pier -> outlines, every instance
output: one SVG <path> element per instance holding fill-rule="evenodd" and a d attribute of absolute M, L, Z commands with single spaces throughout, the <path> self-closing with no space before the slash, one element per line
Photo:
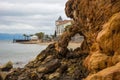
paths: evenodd
<path fill-rule="evenodd" d="M 13 43 L 20 42 L 27 42 L 31 40 L 24 40 L 20 39 L 22 40 L 18 39 L 13 39 Z"/>

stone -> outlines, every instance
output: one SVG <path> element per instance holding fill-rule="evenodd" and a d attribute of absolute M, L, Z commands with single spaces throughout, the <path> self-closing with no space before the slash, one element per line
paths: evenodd
<path fill-rule="evenodd" d="M 57 73 L 50 74 L 48 78 L 50 80 L 54 78 L 59 78 L 60 77 L 60 73 L 56 72 Z"/>
<path fill-rule="evenodd" d="M 112 63 L 114 64 L 118 64 L 116 63 L 120 62 L 120 54 L 117 52 L 115 52 L 114 56 L 112 58 Z"/>
<path fill-rule="evenodd" d="M 0 80 L 4 80 L 3 79 L 1 75 L 0 73 Z"/>
<path fill-rule="evenodd" d="M 44 59 L 44 61 L 40 63 L 43 64 L 44 64 L 52 60 L 53 59 L 55 58 L 51 55 L 49 55 Z"/>
<path fill-rule="evenodd" d="M 5 80 L 6 76 L 7 76 L 8 72 L 0 72 L 0 75 L 1 79 L 0 80 L 3 79 L 1 80 Z"/>
<path fill-rule="evenodd" d="M 9 62 L 2 66 L 0 68 L 1 71 L 9 71 L 13 68 L 13 64 L 10 60 Z"/>
<path fill-rule="evenodd" d="M 35 80 L 40 79 L 47 80 L 51 79 L 52 80 L 99 80 L 119 80 L 120 78 L 120 49 L 120 0 L 68 0 L 66 4 L 65 11 L 66 15 L 74 20 L 73 21 L 73 22 L 69 29 L 65 32 L 61 36 L 59 40 L 53 44 L 51 44 L 36 57 L 35 60 L 27 64 L 23 69 L 24 70 L 17 69 L 16 71 L 12 71 L 7 77 L 6 80 L 18 80 L 18 76 L 20 80 Z M 70 51 L 67 47 L 72 37 L 77 34 L 79 34 L 84 37 L 84 41 L 83 42 L 79 48 L 74 50 L 75 51 Z M 66 64 L 66 66 L 62 65 Z"/>
<path fill-rule="evenodd" d="M 58 70 L 56 71 L 59 72 L 61 74 L 65 72 L 68 68 L 67 64 L 62 64 Z"/>
<path fill-rule="evenodd" d="M 116 64 L 115 66 L 109 67 L 105 69 L 104 69 L 97 73 L 89 76 L 84 80 L 120 80 L 120 63 Z"/>
<path fill-rule="evenodd" d="M 46 73 L 53 72 L 55 70 L 61 65 L 58 59 L 54 59 L 44 64 L 37 69 L 38 72 L 41 73 Z"/>
<path fill-rule="evenodd" d="M 100 31 L 97 37 L 97 42 L 98 42 L 100 47 L 102 50 L 103 51 L 109 55 L 113 56 L 115 52 L 116 52 L 120 54 L 120 44 L 119 46 L 120 42 L 120 37 L 119 39 L 120 35 L 120 25 L 119 27 L 120 23 L 120 12 L 119 12 L 115 14 L 114 14 L 107 23 L 103 25 L 103 27 L 102 31 Z"/>
<path fill-rule="evenodd" d="M 97 72 L 107 67 L 107 65 L 109 58 L 108 56 L 99 52 L 94 52 L 96 53 L 93 53 L 87 57 L 85 61 L 84 62 L 85 66 L 89 68 L 87 69 L 92 72 Z"/>
<path fill-rule="evenodd" d="M 20 75 L 25 71 L 25 69 L 19 68 L 15 69 L 17 68 L 15 68 L 11 70 L 7 75 L 5 79 L 6 80 L 17 80 Z"/>
<path fill-rule="evenodd" d="M 18 77 L 18 80 L 40 80 L 42 78 L 40 74 L 39 74 L 35 71 L 30 70 L 28 71 L 27 71 L 22 74 Z"/>

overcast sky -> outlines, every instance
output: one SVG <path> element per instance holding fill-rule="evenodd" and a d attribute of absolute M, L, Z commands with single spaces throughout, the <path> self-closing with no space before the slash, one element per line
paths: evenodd
<path fill-rule="evenodd" d="M 57 20 L 60 15 L 64 18 L 62 19 L 66 19 L 66 18 L 64 10 L 65 4 L 68 1 L 66 0 L 0 0 L 0 33 L 20 33 L 24 34 L 22 33 L 31 34 L 31 33 L 33 34 L 37 32 L 45 32 L 47 34 L 52 34 L 54 33 L 55 25 L 55 20 Z"/>

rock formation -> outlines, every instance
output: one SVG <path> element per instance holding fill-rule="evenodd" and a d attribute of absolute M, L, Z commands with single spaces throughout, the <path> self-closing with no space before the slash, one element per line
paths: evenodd
<path fill-rule="evenodd" d="M 13 63 L 10 61 L 8 62 L 2 66 L 0 66 L 0 71 L 10 71 L 13 67 Z"/>
<path fill-rule="evenodd" d="M 120 44 L 120 0 L 69 0 L 67 1 L 65 11 L 67 16 L 73 19 L 73 23 L 68 31 L 63 34 L 58 42 L 58 43 L 51 44 L 36 57 L 36 59 L 28 63 L 24 68 L 20 68 L 12 70 L 7 76 L 5 80 L 84 80 L 119 80 L 120 78 Z M 74 50 L 73 51 L 68 49 L 67 47 L 71 39 L 75 34 L 79 34 L 84 37 L 84 41 L 82 42 L 81 46 Z"/>
<path fill-rule="evenodd" d="M 120 15 L 120 1 L 118 0 L 69 0 L 66 5 L 66 12 L 67 16 L 73 19 L 75 25 L 76 23 L 79 28 L 79 32 L 82 33 L 85 38 L 87 45 L 89 48 L 89 54 L 84 61 L 84 66 L 89 70 L 91 77 L 89 77 L 85 80 L 119 80 L 119 70 L 117 72 L 117 69 L 119 69 L 119 64 L 120 57 L 119 59 L 120 53 Z M 108 68 L 109 66 L 110 68 L 110 69 Z M 117 64 L 118 62 L 118 65 L 115 64 Z M 95 75 L 92 75 L 93 74 Z"/>

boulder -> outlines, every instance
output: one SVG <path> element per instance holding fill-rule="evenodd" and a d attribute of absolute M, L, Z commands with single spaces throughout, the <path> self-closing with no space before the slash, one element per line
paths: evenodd
<path fill-rule="evenodd" d="M 104 69 L 97 73 L 89 76 L 84 80 L 120 80 L 120 63 L 116 64 L 115 66 L 109 67 L 105 69 Z"/>
<path fill-rule="evenodd" d="M 88 66 L 88 70 L 94 73 L 95 72 L 97 72 L 107 67 L 109 65 L 107 65 L 109 58 L 108 56 L 99 52 L 94 52 L 96 53 L 93 53 L 87 57 L 85 61 L 84 60 L 84 64 L 87 68 Z"/>
<path fill-rule="evenodd" d="M 82 80 L 86 78 L 85 80 L 120 80 L 120 29 L 120 0 L 69 0 L 67 1 L 65 11 L 67 16 L 73 19 L 73 22 L 70 28 L 65 32 L 63 34 L 60 38 L 58 42 L 51 44 L 44 50 L 38 55 L 34 61 L 30 62 L 21 70 L 17 69 L 17 70 L 12 72 L 7 76 L 6 80 L 40 80 L 38 79 L 45 80 Z M 79 34 L 83 36 L 84 40 L 79 49 L 75 49 L 74 51 L 70 51 L 67 47 L 71 39 L 75 34 Z M 65 65 L 65 66 L 62 65 L 66 64 Z"/>
<path fill-rule="evenodd" d="M 1 75 L 0 73 L 0 80 L 4 80 L 3 79 Z"/>
<path fill-rule="evenodd" d="M 48 80 L 50 80 L 54 78 L 59 78 L 60 77 L 60 73 L 56 72 L 57 73 L 50 74 L 48 78 Z"/>
<path fill-rule="evenodd" d="M 113 57 L 112 58 L 112 63 L 115 64 L 119 62 L 120 62 L 120 54 L 117 52 L 115 52 Z"/>
<path fill-rule="evenodd" d="M 9 62 L 2 66 L 0 68 L 1 71 L 9 71 L 13 68 L 13 64 L 10 60 Z"/>
<path fill-rule="evenodd" d="M 120 12 L 119 12 L 115 14 L 109 19 L 109 21 L 103 25 L 103 27 L 102 31 L 100 31 L 97 37 L 97 41 L 102 51 L 106 53 L 107 55 L 112 56 L 116 53 L 115 52 L 119 53 L 120 55 L 120 44 L 119 46 L 120 42 Z"/>
<path fill-rule="evenodd" d="M 29 70 L 27 71 L 26 71 L 19 76 L 18 75 L 18 79 L 16 80 L 41 80 L 42 76 L 42 74 L 38 74 L 35 70 Z"/>
<path fill-rule="evenodd" d="M 58 59 L 54 59 L 44 64 L 37 69 L 38 72 L 41 73 L 49 73 L 54 71 L 61 65 L 59 60 Z"/>
<path fill-rule="evenodd" d="M 5 79 L 6 80 L 18 80 L 18 77 L 26 70 L 28 69 L 18 68 L 13 68 L 7 75 Z"/>

